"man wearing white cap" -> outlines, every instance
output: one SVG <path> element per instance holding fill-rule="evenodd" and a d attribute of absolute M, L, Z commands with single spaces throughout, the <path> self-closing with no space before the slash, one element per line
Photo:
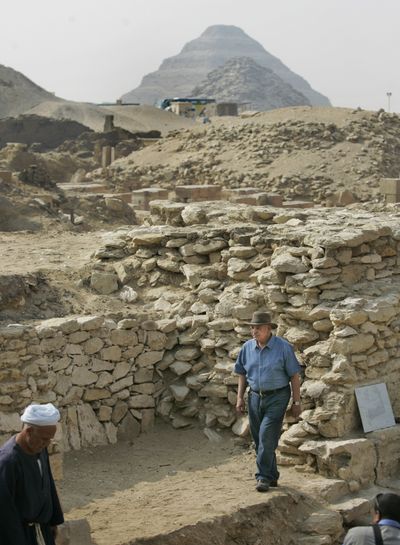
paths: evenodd
<path fill-rule="evenodd" d="M 10 439 L 0 448 L 0 545 L 55 545 L 56 526 L 64 522 L 63 515 L 50 468 L 47 448 L 56 433 L 56 425 L 60 418 L 60 412 L 50 403 L 42 405 L 32 404 L 27 407 L 21 417 L 23 425 L 22 431 Z"/>

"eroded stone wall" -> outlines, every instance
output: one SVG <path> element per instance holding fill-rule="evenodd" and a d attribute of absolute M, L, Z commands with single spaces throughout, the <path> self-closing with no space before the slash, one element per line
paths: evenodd
<path fill-rule="evenodd" d="M 279 325 L 278 333 L 293 343 L 306 372 L 302 388 L 303 410 L 300 422 L 294 424 L 289 417 L 280 444 L 280 463 L 342 479 L 352 491 L 373 482 L 381 483 L 399 473 L 399 426 L 363 435 L 354 394 L 355 387 L 385 381 L 395 415 L 399 415 L 400 351 L 400 235 L 397 215 L 374 215 L 361 211 L 314 211 L 287 213 L 238 206 L 218 218 L 219 226 L 207 223 L 213 212 L 212 205 L 179 207 L 180 226 L 152 226 L 116 231 L 96 253 L 98 261 L 94 274 L 115 287 L 109 293 L 131 287 L 140 297 L 135 304 L 146 305 L 146 312 L 117 322 L 105 317 L 68 318 L 48 321 L 36 326 L 11 326 L 0 331 L 2 433 L 12 432 L 18 423 L 18 411 L 31 400 L 52 401 L 62 407 L 66 442 L 71 449 L 132 438 L 152 425 L 155 413 L 172 422 L 173 427 L 183 427 L 198 419 L 208 428 L 229 426 L 237 435 L 245 434 L 246 422 L 235 414 L 236 384 L 232 366 L 242 343 L 250 335 L 245 324 L 257 308 L 269 307 Z M 236 225 L 226 219 L 247 214 L 253 221 Z M 194 223 L 199 216 L 207 221 Z"/>

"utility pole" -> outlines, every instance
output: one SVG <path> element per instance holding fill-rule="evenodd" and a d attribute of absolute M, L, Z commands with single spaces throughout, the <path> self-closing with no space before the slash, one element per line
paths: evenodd
<path fill-rule="evenodd" d="M 387 95 L 388 105 L 388 113 L 392 112 L 391 111 L 391 106 L 390 102 L 391 100 L 392 92 L 387 92 L 386 95 Z"/>

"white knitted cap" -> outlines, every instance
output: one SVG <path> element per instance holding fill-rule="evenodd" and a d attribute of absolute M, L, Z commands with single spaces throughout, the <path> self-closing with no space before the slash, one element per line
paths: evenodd
<path fill-rule="evenodd" d="M 48 426 L 55 425 L 60 419 L 60 414 L 57 408 L 51 403 L 40 405 L 42 404 L 32 404 L 27 407 L 24 411 L 21 417 L 21 421 L 24 423 L 30 424 L 38 426 Z"/>

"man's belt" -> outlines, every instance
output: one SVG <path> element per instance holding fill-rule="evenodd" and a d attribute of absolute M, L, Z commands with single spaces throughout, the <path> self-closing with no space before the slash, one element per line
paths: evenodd
<path fill-rule="evenodd" d="M 288 385 L 275 389 L 265 390 L 261 391 L 257 391 L 252 389 L 250 389 L 250 392 L 255 394 L 262 398 L 279 392 L 289 387 L 289 383 Z"/>

